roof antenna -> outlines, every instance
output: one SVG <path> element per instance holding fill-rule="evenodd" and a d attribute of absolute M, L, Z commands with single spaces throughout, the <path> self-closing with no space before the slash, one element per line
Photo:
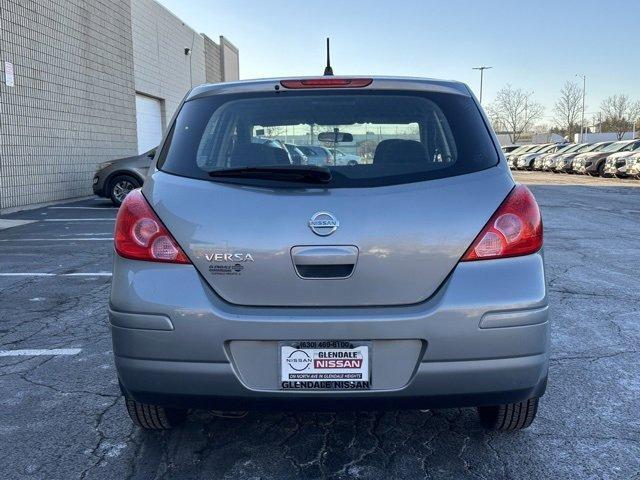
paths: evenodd
<path fill-rule="evenodd" d="M 328 37 L 327 36 L 326 43 L 327 47 L 326 45 L 327 50 L 326 54 L 327 58 L 327 64 L 324 71 L 324 76 L 332 76 L 334 75 L 333 70 L 330 64 L 330 41 Z"/>

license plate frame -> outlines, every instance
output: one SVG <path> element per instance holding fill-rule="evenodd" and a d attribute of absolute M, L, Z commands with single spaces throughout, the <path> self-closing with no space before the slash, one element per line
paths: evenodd
<path fill-rule="evenodd" d="M 278 341 L 278 382 L 280 390 L 307 391 L 339 391 L 370 390 L 372 377 L 371 341 L 329 340 L 299 340 L 295 341 Z M 302 359 L 301 367 L 308 362 L 306 367 L 294 370 L 287 358 Z M 295 357 L 290 357 L 293 351 L 305 353 L 295 353 Z M 320 352 L 327 353 L 331 355 L 320 355 Z M 348 351 L 351 355 L 342 355 Z M 359 359 L 360 365 L 356 366 Z"/>

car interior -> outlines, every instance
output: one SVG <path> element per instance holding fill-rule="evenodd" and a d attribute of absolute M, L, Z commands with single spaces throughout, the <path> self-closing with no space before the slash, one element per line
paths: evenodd
<path fill-rule="evenodd" d="M 331 150 L 338 145 L 353 145 L 367 140 L 369 136 L 377 141 L 372 161 L 368 164 L 330 167 L 336 169 L 410 168 L 424 170 L 441 168 L 457 160 L 457 147 L 448 123 L 442 112 L 435 103 L 425 99 L 387 96 L 348 96 L 319 98 L 301 97 L 273 102 L 269 99 L 242 100 L 228 103 L 216 110 L 206 128 L 198 152 L 198 163 L 201 169 L 210 171 L 218 168 L 229 168 L 292 165 L 292 160 L 286 149 L 274 142 L 257 142 L 256 137 L 266 131 L 270 139 L 285 140 L 285 131 L 299 131 L 309 139 L 315 130 L 321 132 L 315 140 Z M 351 141 L 321 142 L 333 136 L 331 132 L 339 132 Z M 274 103 L 267 107 L 265 103 Z"/>

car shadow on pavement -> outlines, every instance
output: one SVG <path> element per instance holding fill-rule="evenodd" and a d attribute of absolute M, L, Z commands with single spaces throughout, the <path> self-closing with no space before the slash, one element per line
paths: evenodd
<path fill-rule="evenodd" d="M 266 479 L 427 478 L 431 476 L 453 478 L 507 478 L 505 465 L 492 441 L 500 435 L 482 430 L 473 409 L 450 409 L 452 410 L 318 413 L 279 413 L 251 412 L 242 418 L 223 418 L 204 411 L 193 411 L 185 424 L 171 431 L 159 432 L 136 431 L 132 437 L 140 454 L 133 478 L 256 478 Z M 528 438 L 525 432 L 501 434 L 511 441 Z"/>

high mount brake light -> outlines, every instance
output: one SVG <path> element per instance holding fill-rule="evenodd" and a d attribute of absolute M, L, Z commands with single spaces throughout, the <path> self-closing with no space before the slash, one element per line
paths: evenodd
<path fill-rule="evenodd" d="M 342 78 L 320 78 L 318 79 L 292 80 L 282 80 L 280 83 L 283 87 L 291 89 L 329 88 L 359 88 L 369 86 L 374 80 L 370 78 L 352 78 L 348 79 Z"/>
<path fill-rule="evenodd" d="M 500 206 L 463 256 L 461 261 L 468 261 L 492 259 L 526 255 L 534 253 L 541 249 L 543 242 L 543 225 L 538 205 L 529 189 L 523 185 L 517 185 L 510 193 Z"/>
<path fill-rule="evenodd" d="M 171 263 L 187 264 L 191 263 L 175 240 L 151 208 L 139 189 L 135 189 L 128 194 L 122 204 L 117 214 L 114 239 L 116 253 L 122 257 L 137 260 Z"/>

